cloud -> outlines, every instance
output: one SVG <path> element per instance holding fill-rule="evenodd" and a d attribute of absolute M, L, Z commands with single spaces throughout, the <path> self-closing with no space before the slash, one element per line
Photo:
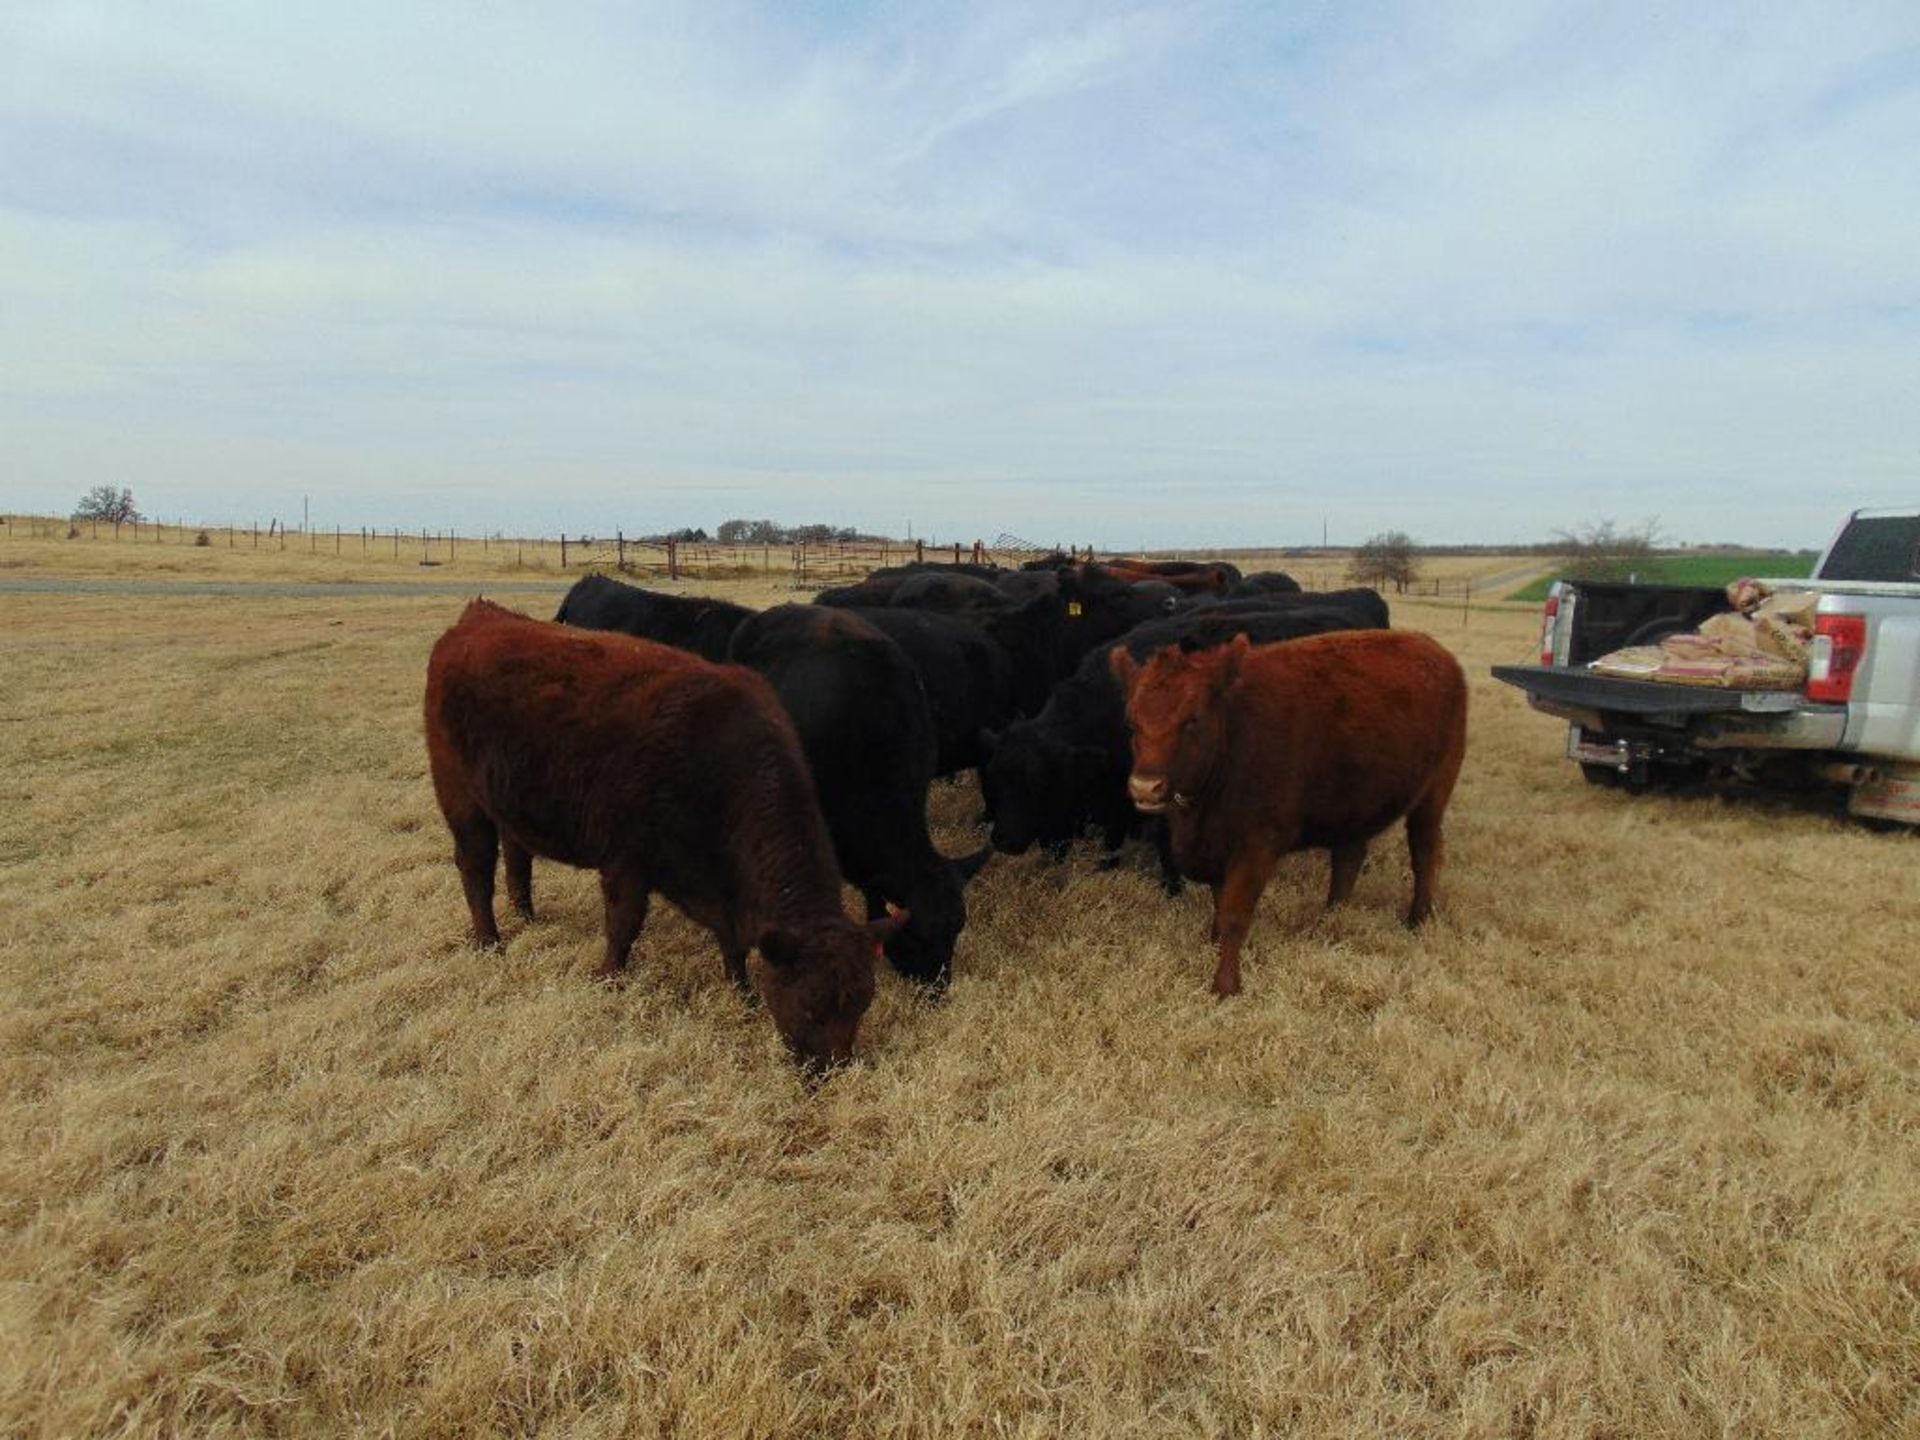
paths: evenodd
<path fill-rule="evenodd" d="M 361 522 L 404 523 L 466 489 L 475 524 L 643 530 L 742 512 L 928 528 L 946 535 L 1027 528 L 1116 543 L 1317 538 L 1322 514 L 1349 540 L 1390 525 L 1433 539 L 1528 539 L 1600 514 L 1661 514 L 1670 533 L 1813 541 L 1839 504 L 1910 499 L 1920 216 L 1920 26 L 1903 6 L 1804 17 L 1734 8 L 1326 7 L 1276 23 L 1263 7 L 985 8 L 937 16 L 713 6 L 393 7 L 363 14 L 180 3 L 13 9 L 0 18 L 0 406 L 22 503 L 58 510 L 93 483 L 131 483 L 158 508 L 218 516 L 299 485 Z"/>

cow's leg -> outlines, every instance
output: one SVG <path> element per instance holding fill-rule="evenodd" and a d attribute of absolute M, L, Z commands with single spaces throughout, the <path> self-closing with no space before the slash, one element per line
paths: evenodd
<path fill-rule="evenodd" d="M 1164 893 L 1170 897 L 1176 897 L 1182 893 L 1184 884 L 1174 856 L 1171 837 L 1171 827 L 1163 820 L 1157 819 L 1151 822 L 1155 851 L 1159 863 L 1160 881 Z"/>
<path fill-rule="evenodd" d="M 1436 874 L 1443 855 L 1441 825 L 1446 799 L 1435 800 L 1430 796 L 1425 798 L 1409 812 L 1406 822 L 1409 851 L 1413 873 L 1413 896 L 1405 921 L 1409 928 L 1419 927 L 1432 913 Z"/>
<path fill-rule="evenodd" d="M 748 950 L 744 947 L 736 949 L 723 945 L 723 959 L 728 977 L 742 996 L 750 1001 L 755 998 L 747 967 Z"/>
<path fill-rule="evenodd" d="M 531 921 L 534 917 L 531 886 L 532 880 L 532 853 L 504 836 L 500 842 L 508 897 L 515 910 L 525 919 Z"/>
<path fill-rule="evenodd" d="M 649 888 L 644 877 L 604 869 L 600 876 L 605 908 L 606 949 L 602 964 L 595 970 L 595 978 L 608 981 L 618 977 L 627 965 L 632 946 L 643 928 L 649 908 Z"/>
<path fill-rule="evenodd" d="M 1252 850 L 1234 858 L 1229 864 L 1225 878 L 1215 889 L 1214 931 L 1219 947 L 1219 957 L 1212 988 L 1216 996 L 1225 997 L 1239 993 L 1241 986 L 1239 963 L 1240 952 L 1250 929 L 1254 911 L 1273 869 L 1273 857 L 1260 850 Z"/>
<path fill-rule="evenodd" d="M 1367 850 L 1367 843 L 1363 840 L 1350 845 L 1330 848 L 1331 876 L 1326 905 L 1331 908 L 1347 900 L 1351 895 L 1362 869 Z"/>
<path fill-rule="evenodd" d="M 498 946 L 500 938 L 493 911 L 493 904 L 498 838 L 496 827 L 488 817 L 478 811 L 456 823 L 450 822 L 455 845 L 455 863 L 460 875 L 470 914 L 472 937 L 475 943 L 484 948 Z"/>

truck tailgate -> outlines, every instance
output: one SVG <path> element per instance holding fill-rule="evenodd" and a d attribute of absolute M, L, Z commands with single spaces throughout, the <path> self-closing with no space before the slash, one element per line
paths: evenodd
<path fill-rule="evenodd" d="M 1763 714 L 1792 712 L 1809 706 L 1805 696 L 1797 691 L 1749 690 L 1643 681 L 1595 674 L 1581 667 L 1522 665 L 1493 666 L 1492 676 L 1525 691 L 1533 700 L 1560 707 L 1638 715 L 1740 712 Z"/>

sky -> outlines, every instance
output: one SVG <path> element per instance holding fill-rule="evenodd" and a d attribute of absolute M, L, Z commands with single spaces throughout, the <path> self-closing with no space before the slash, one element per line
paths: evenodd
<path fill-rule="evenodd" d="M 1609 519 L 1681 541 L 1819 546 L 1852 506 L 1920 503 L 1920 4 L 1897 3 L 1175 3 L 700 3 L 16 0 L 0 8 L 0 509 L 64 514 L 95 484 L 127 485 L 148 514 L 220 524 L 311 515 L 314 525 L 629 535 L 755 517 L 948 540 L 1011 536 L 1116 548 L 1351 543 L 1393 528 L 1428 544 L 1528 542 Z"/>

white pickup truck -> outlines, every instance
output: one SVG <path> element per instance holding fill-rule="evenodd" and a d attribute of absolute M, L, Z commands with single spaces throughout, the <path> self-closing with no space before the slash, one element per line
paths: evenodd
<path fill-rule="evenodd" d="M 1808 681 L 1802 691 L 1698 687 L 1596 674 L 1587 667 L 1594 659 L 1623 647 L 1654 644 L 1731 608 L 1722 590 L 1657 585 L 1558 582 L 1545 603 L 1539 665 L 1494 666 L 1494 677 L 1523 689 L 1535 708 L 1570 722 L 1567 752 L 1591 782 L 1640 790 L 1668 779 L 1732 778 L 1768 784 L 1844 786 L 1850 814 L 1920 826 L 1920 509 L 1864 509 L 1853 512 L 1823 552 L 1809 578 L 1766 581 L 1774 588 L 1818 593 Z"/>

